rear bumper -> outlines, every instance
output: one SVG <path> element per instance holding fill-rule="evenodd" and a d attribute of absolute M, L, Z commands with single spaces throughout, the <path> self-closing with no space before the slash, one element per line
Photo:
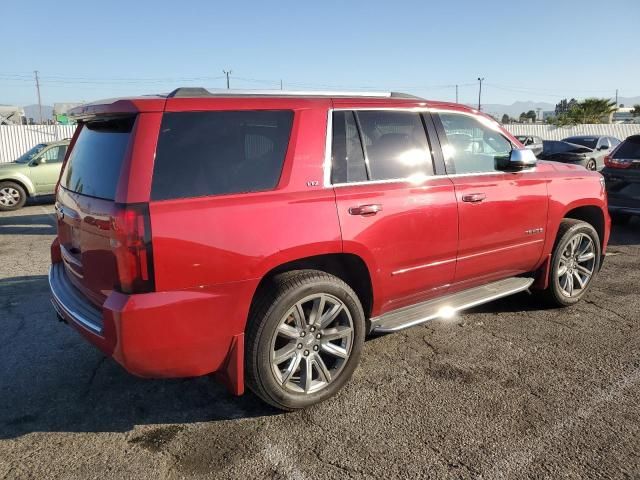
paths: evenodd
<path fill-rule="evenodd" d="M 191 291 L 159 292 L 135 295 L 128 295 L 113 291 L 100 309 L 89 302 L 70 282 L 62 262 L 51 265 L 49 276 L 49 281 L 53 304 L 57 312 L 84 337 L 107 355 L 111 356 L 129 372 L 142 377 L 169 378 L 198 376 L 217 372 L 233 393 L 243 394 L 243 331 L 247 314 L 239 305 L 249 305 L 255 282 L 241 282 Z"/>

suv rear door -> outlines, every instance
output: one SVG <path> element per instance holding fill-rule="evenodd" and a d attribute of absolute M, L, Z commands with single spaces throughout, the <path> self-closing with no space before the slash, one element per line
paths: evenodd
<path fill-rule="evenodd" d="M 534 170 L 518 172 L 506 172 L 496 169 L 496 162 L 508 155 L 512 148 L 511 143 L 490 120 L 464 112 L 441 111 L 433 115 L 444 154 L 447 172 L 454 184 L 458 205 L 459 229 L 459 245 L 455 277 L 456 289 L 462 289 L 530 271 L 535 267 L 541 257 L 545 238 L 544 228 L 546 224 L 548 203 L 546 180 Z"/>
<path fill-rule="evenodd" d="M 414 111 L 398 109 L 348 109 L 335 109 L 331 115 L 331 174 L 330 183 L 334 188 L 342 233 L 344 251 L 358 255 L 366 260 L 373 274 L 378 277 L 375 308 L 380 313 L 441 295 L 453 280 L 458 236 L 456 199 L 452 182 L 445 176 L 435 176 L 442 164 L 434 164 L 433 154 L 424 127 L 433 128 L 430 118 Z"/>

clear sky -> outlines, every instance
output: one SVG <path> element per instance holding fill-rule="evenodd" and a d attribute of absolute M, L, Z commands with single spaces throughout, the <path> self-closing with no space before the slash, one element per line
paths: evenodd
<path fill-rule="evenodd" d="M 617 87 L 621 96 L 640 96 L 640 0 L 535 0 L 375 1 L 189 1 L 76 1 L 4 0 L 0 9 L 0 104 L 36 104 L 33 70 L 40 70 L 43 103 L 92 100 L 120 95 L 166 92 L 178 86 L 224 87 L 223 69 L 231 69 L 231 88 L 279 88 L 280 78 L 287 89 L 320 88 L 401 90 L 440 100 L 455 100 L 455 83 L 460 85 L 460 102 L 477 101 L 477 76 L 484 76 L 483 103 L 510 103 L 516 100 L 556 101 L 563 97 L 614 96 Z"/>

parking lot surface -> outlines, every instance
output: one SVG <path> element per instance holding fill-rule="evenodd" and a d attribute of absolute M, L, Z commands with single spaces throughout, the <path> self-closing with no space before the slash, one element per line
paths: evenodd
<path fill-rule="evenodd" d="M 602 272 L 585 300 L 570 309 L 546 309 L 527 293 L 482 306 L 449 321 L 438 321 L 366 342 L 360 367 L 347 387 L 333 399 L 304 411 L 284 414 L 263 405 L 253 394 L 235 399 L 210 378 L 171 380 L 146 380 L 133 377 L 86 342 L 68 326 L 58 322 L 49 301 L 47 278 L 50 245 L 55 233 L 52 205 L 44 203 L 0 215 L 0 478 L 244 478 L 563 478 L 640 478 L 640 220 L 615 229 Z"/>

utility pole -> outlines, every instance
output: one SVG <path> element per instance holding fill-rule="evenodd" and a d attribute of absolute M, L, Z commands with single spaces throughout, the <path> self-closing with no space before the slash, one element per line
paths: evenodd
<path fill-rule="evenodd" d="M 35 72 L 34 70 L 37 93 L 38 102 L 39 114 L 39 121 L 41 125 L 43 123 L 42 110 L 41 98 L 40 89 L 39 78 L 38 73 L 40 73 L 36 70 Z"/>
<path fill-rule="evenodd" d="M 615 104 L 617 110 L 618 107 L 618 89 L 616 89 L 615 98 Z"/>
<path fill-rule="evenodd" d="M 482 82 L 486 79 L 483 77 L 478 77 L 479 85 L 478 105 L 478 111 L 481 111 L 481 100 L 482 86 Z"/>
<path fill-rule="evenodd" d="M 226 85 L 227 89 L 230 89 L 230 77 L 229 79 L 231 72 L 232 74 L 232 70 L 223 70 L 223 72 L 226 76 Z"/>
<path fill-rule="evenodd" d="M 280 90 L 283 90 L 283 81 L 284 80 L 280 79 Z"/>
<path fill-rule="evenodd" d="M 456 103 L 459 103 L 458 98 L 458 86 L 456 83 L 455 87 L 456 97 Z"/>

